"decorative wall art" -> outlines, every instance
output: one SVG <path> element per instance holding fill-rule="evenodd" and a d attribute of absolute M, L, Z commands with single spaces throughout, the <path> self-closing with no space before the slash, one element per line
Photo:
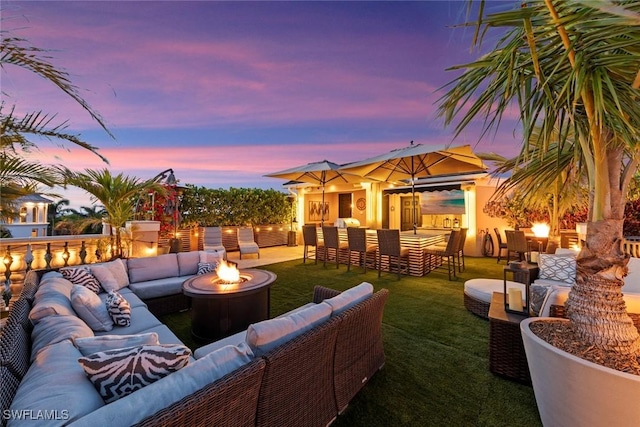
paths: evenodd
<path fill-rule="evenodd" d="M 309 201 L 309 221 L 321 221 L 323 216 L 322 209 L 322 202 L 318 201 Z M 329 203 L 325 201 L 324 206 L 324 219 L 327 219 L 329 216 Z"/>
<path fill-rule="evenodd" d="M 444 190 L 442 191 L 433 191 L 420 193 L 420 202 L 421 214 L 466 214 L 465 207 L 464 190 Z"/>

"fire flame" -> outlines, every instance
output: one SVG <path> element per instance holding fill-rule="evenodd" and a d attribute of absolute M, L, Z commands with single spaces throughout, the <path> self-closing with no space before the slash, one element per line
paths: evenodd
<path fill-rule="evenodd" d="M 544 223 L 534 223 L 531 229 L 535 236 L 538 237 L 549 237 L 550 227 L 548 224 Z"/>
<path fill-rule="evenodd" d="M 221 260 L 216 269 L 216 274 L 223 282 L 228 283 L 238 283 L 240 280 L 240 272 L 234 264 L 228 264 L 225 260 Z"/>

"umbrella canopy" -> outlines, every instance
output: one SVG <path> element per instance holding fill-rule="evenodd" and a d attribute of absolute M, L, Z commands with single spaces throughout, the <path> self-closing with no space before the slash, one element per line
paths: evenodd
<path fill-rule="evenodd" d="M 322 196 L 321 223 L 324 224 L 324 205 L 325 185 L 329 183 L 356 183 L 362 181 L 362 177 L 340 170 L 340 165 L 326 160 L 316 162 L 264 175 L 267 177 L 279 178 L 293 181 L 309 183 L 322 186 Z"/>
<path fill-rule="evenodd" d="M 487 169 L 482 160 L 475 155 L 469 145 L 438 149 L 420 144 L 414 144 L 412 140 L 410 146 L 394 150 L 384 154 L 360 161 L 345 165 L 340 169 L 346 173 L 352 173 L 364 177 L 389 182 L 395 182 L 405 180 L 410 180 L 412 187 L 412 195 L 413 207 L 412 212 L 414 233 L 417 233 L 417 221 L 416 208 L 414 200 L 415 192 L 414 182 L 418 178 L 440 175 L 447 175 L 459 173 L 482 172 Z"/>

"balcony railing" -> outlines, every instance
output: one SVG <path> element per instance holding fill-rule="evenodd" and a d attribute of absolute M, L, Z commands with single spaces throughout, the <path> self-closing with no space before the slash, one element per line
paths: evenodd
<path fill-rule="evenodd" d="M 48 236 L 28 238 L 10 238 L 0 239 L 0 271 L 4 280 L 9 279 L 15 283 L 20 283 L 28 270 L 35 269 L 48 269 L 68 266 L 88 264 L 112 259 L 112 236 L 101 234 L 81 235 Z M 170 239 L 166 238 L 159 238 L 156 244 L 139 240 L 131 241 L 123 240 L 123 256 L 154 256 L 160 253 L 169 253 Z M 254 234 L 256 241 L 260 247 L 286 245 L 289 226 L 277 225 L 254 226 Z M 178 230 L 177 236 L 179 241 L 178 251 L 203 250 L 204 232 L 202 228 Z M 223 229 L 223 243 L 228 251 L 238 250 L 236 227 L 226 226 Z M 148 246 L 148 250 L 133 252 L 132 246 L 135 243 L 144 247 Z"/>

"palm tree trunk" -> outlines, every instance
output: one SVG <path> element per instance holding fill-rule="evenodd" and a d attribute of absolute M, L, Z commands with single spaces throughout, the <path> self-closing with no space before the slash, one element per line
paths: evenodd
<path fill-rule="evenodd" d="M 622 227 L 620 220 L 607 219 L 588 223 L 587 245 L 578 256 L 578 267 L 576 283 L 571 290 L 566 305 L 567 315 L 571 321 L 575 332 L 585 342 L 597 348 L 605 350 L 614 350 L 622 354 L 636 355 L 640 353 L 640 335 L 626 311 L 626 307 L 621 290 L 624 283 L 623 279 L 627 272 L 628 258 L 621 253 L 619 231 Z"/>

